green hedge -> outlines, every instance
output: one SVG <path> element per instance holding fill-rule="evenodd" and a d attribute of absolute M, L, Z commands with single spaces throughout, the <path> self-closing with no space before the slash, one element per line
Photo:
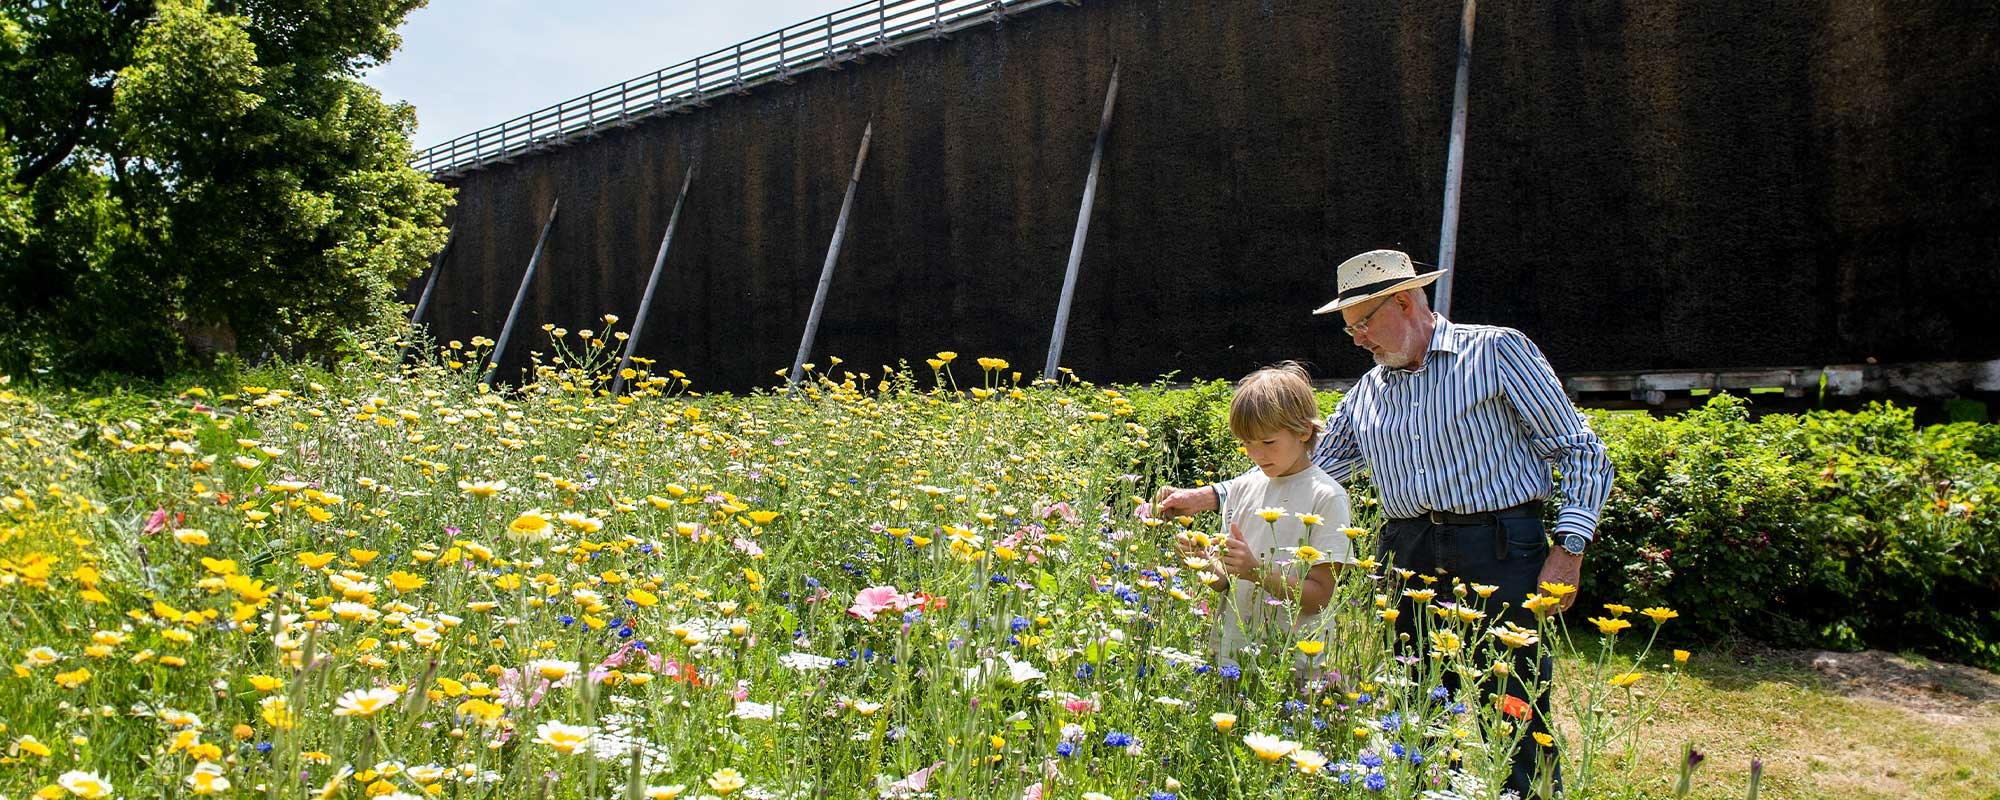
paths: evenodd
<path fill-rule="evenodd" d="M 1644 414 L 1588 412 L 1617 469 L 1616 482 L 1603 514 L 1599 541 L 1586 562 L 1585 601 L 1672 606 L 1682 614 L 1676 630 L 1700 640 L 1739 634 L 1780 645 L 1909 650 L 2000 669 L 2000 425 L 1965 423 L 1918 428 L 1910 410 L 1881 404 L 1862 411 L 1752 417 L 1743 399 L 1721 394 L 1700 408 L 1663 420 Z M 1166 474 L 1185 486 L 1237 475 L 1245 465 L 1225 425 L 1229 384 L 1214 381 L 1185 390 L 1138 392 L 1132 398 L 1141 420 L 1168 441 Z M 1372 520 L 1372 490 L 1355 484 L 1359 519 Z"/>

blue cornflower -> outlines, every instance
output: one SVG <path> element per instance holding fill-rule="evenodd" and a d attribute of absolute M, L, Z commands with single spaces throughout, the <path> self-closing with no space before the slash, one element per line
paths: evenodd
<path fill-rule="evenodd" d="M 634 629 L 628 626 L 620 628 L 618 635 L 620 639 L 630 639 L 635 633 Z"/>
<path fill-rule="evenodd" d="M 1092 665 L 1086 663 L 1078 666 L 1075 672 L 1075 676 L 1079 679 L 1089 679 L 1094 673 L 1094 669 Z"/>
<path fill-rule="evenodd" d="M 1364 778 L 1364 787 L 1372 791 L 1381 791 L 1385 789 L 1387 784 L 1385 776 L 1379 773 L 1373 773 Z"/>
<path fill-rule="evenodd" d="M 1023 616 L 1014 616 L 1010 622 L 1011 629 L 1015 632 L 1019 632 L 1027 629 L 1033 624 L 1030 620 Z"/>
<path fill-rule="evenodd" d="M 1393 733 L 1397 731 L 1403 723 L 1403 719 L 1399 712 L 1393 712 L 1385 716 L 1381 721 L 1381 727 L 1384 733 Z"/>
<path fill-rule="evenodd" d="M 1058 744 L 1056 748 L 1056 752 L 1059 756 L 1067 758 L 1075 754 L 1076 748 L 1074 743 L 1065 741 Z"/>
<path fill-rule="evenodd" d="M 1133 738 L 1128 734 L 1121 732 L 1114 731 L 1107 734 L 1104 740 L 1105 745 L 1113 747 L 1125 747 L 1133 743 Z"/>
<path fill-rule="evenodd" d="M 1370 752 L 1364 752 L 1358 758 L 1359 763 L 1363 766 L 1372 769 L 1382 767 L 1383 761 L 1380 755 Z"/>
<path fill-rule="evenodd" d="M 1177 800 L 1177 796 L 1169 792 L 1158 791 L 1153 793 L 1148 796 L 1148 800 Z"/>
<path fill-rule="evenodd" d="M 1357 705 L 1366 705 L 1372 702 L 1373 699 L 1371 694 L 1365 693 L 1360 693 L 1356 701 Z"/>
<path fill-rule="evenodd" d="M 1239 667 L 1235 665 L 1225 665 L 1218 671 L 1222 678 L 1234 680 L 1240 678 L 1242 673 Z"/>
<path fill-rule="evenodd" d="M 1448 711 L 1453 714 L 1457 715 L 1466 713 L 1468 709 L 1462 702 L 1458 702 L 1449 707 Z"/>
<path fill-rule="evenodd" d="M 571 615 L 565 614 L 558 617 L 559 623 L 566 627 L 572 625 L 576 622 L 576 618 Z"/>
<path fill-rule="evenodd" d="M 1408 761 L 1414 766 L 1419 766 L 1426 762 L 1423 754 L 1413 751 L 1408 754 Z"/>
<path fill-rule="evenodd" d="M 273 747 L 272 743 L 268 741 L 261 741 L 255 744 L 255 749 L 260 753 L 267 753 L 271 751 Z"/>
<path fill-rule="evenodd" d="M 1400 758 L 1404 756 L 1406 751 L 1403 745 L 1399 743 L 1391 743 L 1390 748 L 1391 755 L 1397 758 Z"/>
<path fill-rule="evenodd" d="M 1430 691 L 1430 695 L 1433 699 L 1442 700 L 1447 699 L 1450 695 L 1449 691 L 1444 686 L 1435 687 Z"/>
<path fill-rule="evenodd" d="M 820 588 L 822 585 L 820 581 L 814 577 L 808 575 L 804 580 L 805 585 L 810 588 Z"/>

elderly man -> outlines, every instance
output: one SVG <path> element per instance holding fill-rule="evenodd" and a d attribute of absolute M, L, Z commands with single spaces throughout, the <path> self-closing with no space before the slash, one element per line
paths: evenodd
<path fill-rule="evenodd" d="M 1614 474 L 1603 445 L 1571 403 L 1541 351 L 1523 333 L 1509 328 L 1453 323 L 1430 310 L 1423 288 L 1444 273 L 1435 270 L 1419 274 L 1406 253 L 1380 249 L 1355 256 L 1337 267 L 1338 297 L 1313 313 L 1341 313 L 1354 343 L 1372 353 L 1377 366 L 1362 376 L 1327 420 L 1326 432 L 1314 450 L 1314 461 L 1336 480 L 1347 482 L 1365 465 L 1374 478 L 1387 521 L 1378 540 L 1377 556 L 1413 573 L 1499 587 L 1492 595 L 1495 617 L 1533 628 L 1534 616 L 1521 605 L 1542 581 L 1577 586 L 1583 554 L 1590 544 Z M 1537 703 L 1530 730 L 1546 730 L 1547 694 L 1528 690 L 1521 678 L 1538 683 L 1552 678 L 1552 660 L 1519 652 L 1505 692 Z M 1218 508 L 1222 499 L 1215 488 L 1166 488 L 1156 498 L 1164 510 L 1190 512 Z M 1530 739 L 1517 755 L 1507 787 L 1525 797 L 1533 795 L 1536 746 Z M 1544 505 L 1557 487 L 1550 465 L 1560 473 L 1561 504 L 1554 516 L 1554 548 L 1544 527 Z M 1408 632 L 1418 615 L 1406 608 L 1397 623 Z M 1573 592 L 1561 598 L 1563 610 L 1575 601 Z"/>

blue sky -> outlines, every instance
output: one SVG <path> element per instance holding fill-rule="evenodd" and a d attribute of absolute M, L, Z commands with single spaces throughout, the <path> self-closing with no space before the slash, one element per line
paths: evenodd
<path fill-rule="evenodd" d="M 390 62 L 371 71 L 365 79 L 391 101 L 405 101 L 416 107 L 420 126 L 412 144 L 420 149 L 462 134 L 854 4 L 859 0 L 704 0 L 700 2 L 616 0 L 436 0 L 412 13 L 401 31 L 403 46 Z"/>

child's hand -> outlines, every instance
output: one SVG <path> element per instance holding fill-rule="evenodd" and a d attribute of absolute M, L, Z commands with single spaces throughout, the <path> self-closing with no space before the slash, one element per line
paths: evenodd
<path fill-rule="evenodd" d="M 1175 514 L 1189 515 L 1217 509 L 1217 497 L 1213 488 L 1207 487 L 1188 489 L 1173 487 L 1163 487 L 1154 495 L 1152 512 L 1158 517 L 1165 518 Z"/>
<path fill-rule="evenodd" d="M 1223 550 L 1221 559 L 1224 570 L 1227 574 L 1237 577 L 1254 580 L 1257 572 L 1261 567 L 1261 563 L 1243 537 L 1239 526 L 1232 522 L 1230 528 L 1230 538 Z"/>

